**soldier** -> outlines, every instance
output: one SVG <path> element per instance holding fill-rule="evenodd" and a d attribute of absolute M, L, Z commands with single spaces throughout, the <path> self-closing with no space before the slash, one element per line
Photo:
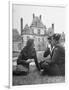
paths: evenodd
<path fill-rule="evenodd" d="M 48 75 L 65 75 L 65 50 L 64 47 L 59 43 L 60 35 L 59 34 L 55 34 L 51 37 L 51 43 L 50 43 L 52 46 L 53 47 L 52 53 L 50 53 L 50 51 L 48 51 L 51 56 L 50 62 L 47 61 L 44 61 L 41 66 L 43 68 L 42 74 L 44 74 L 47 73 Z M 44 53 L 45 54 L 45 53 Z M 45 56 L 45 55 L 44 56 Z"/>

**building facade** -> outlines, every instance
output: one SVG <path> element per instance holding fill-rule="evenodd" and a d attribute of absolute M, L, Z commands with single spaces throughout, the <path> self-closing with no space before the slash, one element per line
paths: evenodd
<path fill-rule="evenodd" d="M 12 33 L 13 37 L 12 35 L 13 39 L 12 37 L 13 45 L 12 43 L 13 47 L 12 45 L 12 51 L 15 52 L 21 51 L 22 47 L 22 42 L 21 35 L 19 35 L 19 31 L 18 33 L 17 29 L 13 29 L 15 30 L 11 30 L 14 31 Z"/>
<path fill-rule="evenodd" d="M 21 35 L 23 43 L 23 48 L 26 44 L 27 40 L 31 38 L 34 39 L 35 49 L 39 51 L 41 50 L 45 50 L 46 49 L 48 44 L 48 39 L 47 41 L 48 36 L 52 35 L 54 32 L 54 24 L 52 24 L 52 27 L 48 28 L 43 24 L 42 20 L 42 16 L 40 14 L 39 18 L 37 15 L 36 17 L 34 13 L 33 15 L 33 19 L 32 22 L 30 26 L 29 27 L 27 23 L 23 29 L 23 18 L 20 19 L 21 25 Z"/>

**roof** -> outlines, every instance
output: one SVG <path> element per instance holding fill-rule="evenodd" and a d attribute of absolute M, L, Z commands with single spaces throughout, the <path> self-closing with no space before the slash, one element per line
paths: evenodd
<path fill-rule="evenodd" d="M 43 28 L 47 29 L 46 28 L 45 24 L 44 26 L 40 18 L 36 16 L 33 18 L 32 24 L 29 26 L 32 27 Z"/>
<path fill-rule="evenodd" d="M 17 29 L 13 29 L 12 32 L 13 43 L 14 42 L 20 42 L 22 40 L 20 34 L 19 36 L 19 31 L 18 33 Z"/>
<path fill-rule="evenodd" d="M 24 30 L 29 30 L 30 29 L 27 23 L 24 28 Z"/>
<path fill-rule="evenodd" d="M 39 15 L 39 17 L 35 16 L 34 15 L 32 22 L 32 23 L 29 27 L 28 24 L 26 24 L 23 30 L 22 34 L 25 35 L 23 34 L 28 35 L 26 34 L 30 35 L 34 35 L 34 31 L 33 33 L 34 30 L 32 29 L 36 28 L 37 28 L 38 31 L 39 28 L 44 29 L 46 30 L 46 26 L 43 24 L 41 19 Z M 44 35 L 47 35 L 47 33 L 46 31 Z M 32 27 L 33 27 L 34 28 L 32 28 Z"/>
<path fill-rule="evenodd" d="M 23 30 L 22 34 L 33 34 L 33 33 L 32 29 L 27 25 L 29 24 L 26 24 Z"/>

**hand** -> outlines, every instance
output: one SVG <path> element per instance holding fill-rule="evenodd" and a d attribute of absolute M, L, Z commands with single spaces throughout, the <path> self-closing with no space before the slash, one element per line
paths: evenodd
<path fill-rule="evenodd" d="M 46 62 L 47 63 L 51 63 L 51 60 L 47 59 Z"/>
<path fill-rule="evenodd" d="M 33 61 L 30 59 L 29 59 L 25 62 L 30 63 Z"/>
<path fill-rule="evenodd" d="M 40 72 L 43 72 L 45 70 L 41 69 Z"/>
<path fill-rule="evenodd" d="M 41 76 L 44 71 L 42 68 L 40 71 L 40 74 Z"/>

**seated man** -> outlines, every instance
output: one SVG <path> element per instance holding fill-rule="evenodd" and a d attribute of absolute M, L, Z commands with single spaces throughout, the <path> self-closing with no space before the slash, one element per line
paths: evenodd
<path fill-rule="evenodd" d="M 42 74 L 46 74 L 45 73 L 49 75 L 65 75 L 65 50 L 63 46 L 59 43 L 60 35 L 58 34 L 54 34 L 51 38 L 51 43 L 50 43 L 53 49 L 51 54 L 50 51 L 48 51 L 51 56 L 50 62 L 46 61 L 45 61 L 42 63 L 40 63 L 41 68 L 43 69 Z M 46 58 L 45 54 L 47 54 L 45 51 L 44 55 Z"/>

